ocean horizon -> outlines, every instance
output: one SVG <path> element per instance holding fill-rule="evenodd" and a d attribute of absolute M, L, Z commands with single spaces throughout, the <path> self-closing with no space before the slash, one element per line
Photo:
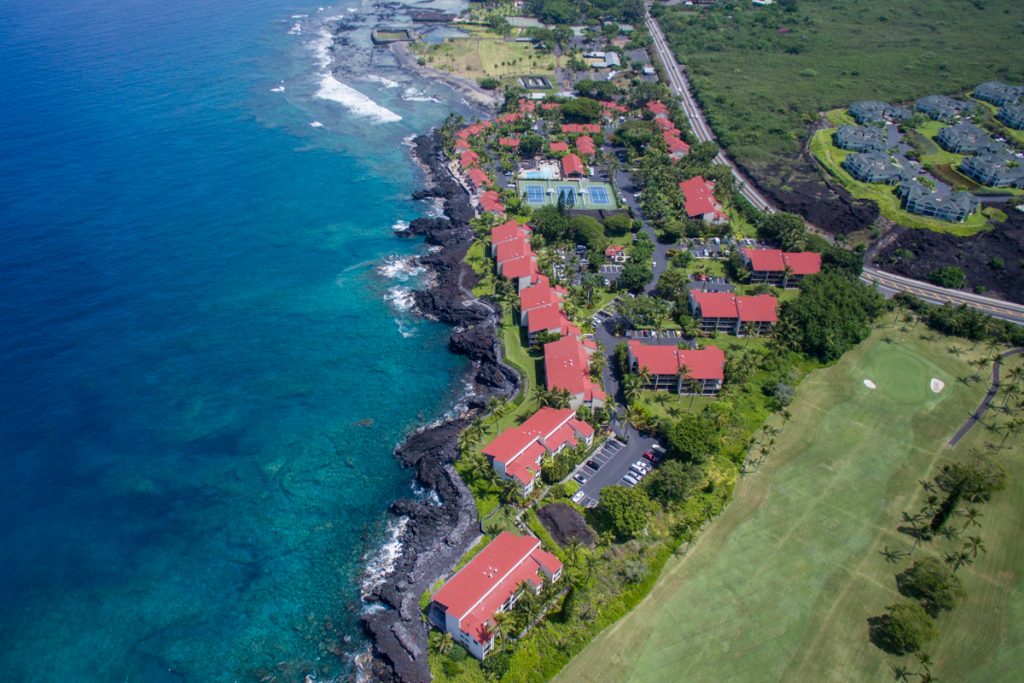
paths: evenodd
<path fill-rule="evenodd" d="M 372 4 L 355 2 L 321 7 L 282 2 L 57 0 L 45 5 L 16 0 L 0 5 L 0 62 L 9 85 L 0 128 L 0 200 L 4 220 L 0 248 L 0 433 L 5 467 L 0 482 L 2 526 L 0 664 L 10 680 L 140 681 L 347 680 L 367 644 L 359 625 L 363 591 L 386 567 L 396 522 L 387 509 L 397 497 L 419 495 L 391 452 L 407 433 L 450 412 L 463 394 L 467 362 L 447 351 L 448 327 L 414 315 L 410 293 L 424 273 L 414 263 L 422 241 L 396 239 L 394 229 L 432 209 L 409 198 L 424 180 L 410 156 L 408 138 L 439 124 L 451 110 L 472 114 L 458 95 L 439 84 L 417 82 L 367 43 Z M 353 61 L 336 74 L 328 29 L 339 21 L 352 25 Z"/>

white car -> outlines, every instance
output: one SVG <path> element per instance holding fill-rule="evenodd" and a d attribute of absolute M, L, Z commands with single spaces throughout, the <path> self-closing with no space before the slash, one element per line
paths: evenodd
<path fill-rule="evenodd" d="M 628 486 L 634 486 L 640 481 L 631 474 L 626 474 L 622 479 Z"/>
<path fill-rule="evenodd" d="M 571 501 L 578 504 L 583 498 L 585 494 L 582 490 L 577 492 L 571 497 Z"/>

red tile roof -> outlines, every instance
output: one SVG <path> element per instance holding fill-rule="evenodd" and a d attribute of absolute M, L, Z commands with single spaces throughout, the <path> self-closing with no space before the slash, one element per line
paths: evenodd
<path fill-rule="evenodd" d="M 668 112 L 668 107 L 660 101 L 652 101 L 647 103 L 647 109 L 652 112 L 656 116 L 667 116 Z"/>
<path fill-rule="evenodd" d="M 537 587 L 543 584 L 543 573 L 556 574 L 563 568 L 559 560 L 539 547 L 541 541 L 530 536 L 521 536 L 507 532 L 502 532 L 450 579 L 433 597 L 434 602 L 445 607 L 448 614 L 459 620 L 460 628 L 481 644 L 489 641 L 488 624 L 492 622 L 494 615 L 509 598 L 516 593 L 523 582 L 528 581 Z"/>
<path fill-rule="evenodd" d="M 591 156 L 594 156 L 596 152 L 595 144 L 592 138 L 588 136 L 580 136 L 576 141 L 576 147 L 580 154 Z"/>
<path fill-rule="evenodd" d="M 506 464 L 520 458 L 534 442 L 540 443 L 543 450 L 554 452 L 576 440 L 576 433 L 586 439 L 593 435 L 593 430 L 588 424 L 576 419 L 574 410 L 569 408 L 559 409 L 544 406 L 518 426 L 508 428 L 483 448 L 483 453 L 500 463 Z"/>
<path fill-rule="evenodd" d="M 679 187 L 684 196 L 684 204 L 689 218 L 699 218 L 711 213 L 714 219 L 727 219 L 726 214 L 722 211 L 722 207 L 713 194 L 715 186 L 713 182 L 706 180 L 701 176 L 696 176 L 685 181 L 680 182 Z"/>
<path fill-rule="evenodd" d="M 735 296 L 728 292 L 708 292 L 691 290 L 691 296 L 700 308 L 702 318 L 738 318 L 738 312 L 736 306 Z"/>
<path fill-rule="evenodd" d="M 528 237 L 530 233 L 530 228 L 514 220 L 509 220 L 491 229 L 491 244 L 495 245 L 505 241 L 522 237 Z"/>
<path fill-rule="evenodd" d="M 520 112 L 527 113 L 531 113 L 535 111 L 536 107 L 536 103 L 530 100 L 525 99 L 521 98 L 518 101 Z"/>
<path fill-rule="evenodd" d="M 595 134 L 601 132 L 601 126 L 598 124 L 563 124 L 560 129 L 563 133 L 586 134 Z"/>
<path fill-rule="evenodd" d="M 663 131 L 663 138 L 668 148 L 669 153 L 672 154 L 680 153 L 684 155 L 688 154 L 690 150 L 690 146 L 679 138 L 678 133 L 674 133 L 670 131 Z"/>
<path fill-rule="evenodd" d="M 486 172 L 479 168 L 473 168 L 468 171 L 469 178 L 477 189 L 491 185 L 491 181 Z"/>
<path fill-rule="evenodd" d="M 790 269 L 793 274 L 798 275 L 812 275 L 820 272 L 821 268 L 821 254 L 814 252 L 783 252 L 783 258 L 784 262 Z"/>
<path fill-rule="evenodd" d="M 563 176 L 568 176 L 577 175 L 581 176 L 585 175 L 585 168 L 580 158 L 572 152 L 561 158 L 561 164 Z"/>
<path fill-rule="evenodd" d="M 541 306 L 552 304 L 557 306 L 560 302 L 560 298 L 555 290 L 547 283 L 539 283 L 522 290 L 519 295 L 519 304 L 520 312 L 528 312 Z"/>
<path fill-rule="evenodd" d="M 602 108 L 606 114 L 610 114 L 614 112 L 623 113 L 628 113 L 628 108 L 627 106 L 610 101 L 601 101 L 600 103 Z"/>
<path fill-rule="evenodd" d="M 569 144 L 563 141 L 551 142 L 549 148 L 551 152 L 567 152 L 569 149 Z"/>
<path fill-rule="evenodd" d="M 501 242 L 497 245 L 495 259 L 496 263 L 499 265 L 513 259 L 532 255 L 532 250 L 528 241 L 524 237 L 520 237 Z"/>
<path fill-rule="evenodd" d="M 786 269 L 782 251 L 775 249 L 745 249 L 743 252 L 750 263 L 751 270 L 762 272 L 782 272 Z"/>
<path fill-rule="evenodd" d="M 457 132 L 455 136 L 465 139 L 469 138 L 469 137 L 478 135 L 493 125 L 492 121 L 488 120 L 484 120 L 473 124 L 462 129 Z"/>
<path fill-rule="evenodd" d="M 530 311 L 528 315 L 528 332 L 531 334 L 547 331 L 557 331 L 560 333 L 570 324 L 565 316 L 558 303 L 554 303 L 543 306 L 537 307 Z"/>
<path fill-rule="evenodd" d="M 657 127 L 663 131 L 674 131 L 678 135 L 678 130 L 673 122 L 666 118 L 659 118 L 655 120 Z"/>
<path fill-rule="evenodd" d="M 724 380 L 725 354 L 719 348 L 712 346 L 696 350 L 684 350 L 670 346 L 646 345 L 636 340 L 630 340 L 629 345 L 630 351 L 640 367 L 655 375 L 676 375 L 683 366 L 687 367 L 686 378 L 701 380 Z"/>
<path fill-rule="evenodd" d="M 546 111 L 559 109 L 561 103 L 555 102 L 549 102 L 541 104 L 541 109 Z"/>
<path fill-rule="evenodd" d="M 488 190 L 481 195 L 480 200 L 481 207 L 484 211 L 489 212 L 502 214 L 505 212 L 505 208 L 501 201 L 498 193 L 493 190 Z"/>
<path fill-rule="evenodd" d="M 613 257 L 625 250 L 625 245 L 611 245 L 605 248 L 604 253 L 606 257 Z"/>
<path fill-rule="evenodd" d="M 518 113 L 508 113 L 510 114 L 505 114 L 498 117 L 497 120 L 502 123 L 512 123 L 522 119 L 524 114 Z"/>
<path fill-rule="evenodd" d="M 507 279 L 517 279 L 532 276 L 537 273 L 537 268 L 535 259 L 532 255 L 527 257 L 516 258 L 506 262 L 502 265 L 501 274 Z"/>
<path fill-rule="evenodd" d="M 736 304 L 739 317 L 741 323 L 756 322 L 774 323 L 778 321 L 777 309 L 778 301 L 774 296 L 767 294 L 752 296 L 736 296 Z"/>
<path fill-rule="evenodd" d="M 520 144 L 520 140 L 515 137 L 503 137 L 499 139 L 499 145 L 512 148 L 518 148 Z"/>
<path fill-rule="evenodd" d="M 606 397 L 604 393 L 589 377 L 589 355 L 583 342 L 574 336 L 566 336 L 561 339 L 544 345 L 546 384 L 548 390 L 558 388 L 565 389 L 572 395 L 582 395 L 585 402 L 596 398 L 602 400 Z"/>
<path fill-rule="evenodd" d="M 458 151 L 466 151 L 470 149 L 470 144 L 467 140 L 462 138 L 458 138 L 455 143 L 455 149 Z"/>
<path fill-rule="evenodd" d="M 461 153 L 460 158 L 460 165 L 463 170 L 471 167 L 477 165 L 479 161 L 478 153 L 468 150 Z"/>

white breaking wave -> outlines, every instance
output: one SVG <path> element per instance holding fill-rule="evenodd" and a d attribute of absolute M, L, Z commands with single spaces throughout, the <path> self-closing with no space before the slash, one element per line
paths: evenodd
<path fill-rule="evenodd" d="M 411 289 L 404 287 L 391 287 L 383 298 L 396 310 L 400 312 L 406 312 L 411 310 L 415 303 L 413 292 Z"/>
<path fill-rule="evenodd" d="M 384 277 L 401 281 L 407 281 L 417 275 L 425 271 L 424 267 L 420 265 L 416 256 L 399 256 L 395 254 L 388 256 L 384 264 L 378 266 L 377 272 Z"/>
<path fill-rule="evenodd" d="M 386 577 L 394 571 L 395 563 L 400 555 L 402 547 L 401 538 L 408 524 L 408 518 L 402 517 L 388 524 L 390 539 L 382 546 L 368 563 L 361 584 L 361 592 L 364 599 L 372 592 L 381 586 Z"/>
<path fill-rule="evenodd" d="M 408 86 L 403 92 L 401 98 L 406 101 L 417 102 L 435 102 L 440 103 L 441 101 L 434 97 L 427 95 L 422 91 L 415 88 L 416 87 Z"/>
<path fill-rule="evenodd" d="M 302 35 L 302 27 L 300 22 L 294 22 L 290 28 L 287 33 L 291 35 Z"/>
<path fill-rule="evenodd" d="M 308 124 L 312 127 L 317 128 L 322 128 L 323 126 L 322 122 L 317 121 L 313 121 Z"/>
<path fill-rule="evenodd" d="M 379 75 L 369 74 L 365 78 L 370 81 L 380 84 L 385 88 L 396 88 L 400 86 L 398 82 Z"/>
<path fill-rule="evenodd" d="M 279 85 L 270 89 L 270 91 L 276 93 L 280 93 L 285 91 L 285 86 L 281 85 Z"/>
<path fill-rule="evenodd" d="M 395 232 L 406 232 L 409 228 L 409 221 L 399 220 L 392 225 L 392 230 Z"/>
<path fill-rule="evenodd" d="M 329 74 L 324 74 L 320 82 L 320 88 L 316 94 L 317 98 L 336 102 L 342 105 L 353 114 L 360 117 L 369 118 L 380 123 L 387 123 L 400 121 L 402 117 L 383 106 L 351 87 L 342 83 Z"/>

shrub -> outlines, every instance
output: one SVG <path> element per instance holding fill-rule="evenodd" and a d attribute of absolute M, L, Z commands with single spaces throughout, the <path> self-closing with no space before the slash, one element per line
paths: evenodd
<path fill-rule="evenodd" d="M 960 579 L 943 562 L 933 557 L 927 557 L 916 562 L 909 568 L 897 576 L 897 585 L 903 595 L 918 600 L 930 615 L 935 616 L 942 610 L 951 610 L 958 602 L 967 596 Z"/>
<path fill-rule="evenodd" d="M 967 283 L 966 277 L 964 273 L 960 268 L 952 266 L 946 266 L 935 269 L 929 274 L 928 279 L 930 282 L 938 286 L 954 289 L 958 289 L 964 287 Z"/>
<path fill-rule="evenodd" d="M 934 621 L 919 603 L 907 600 L 888 606 L 886 614 L 869 620 L 871 640 L 876 646 L 890 653 L 900 655 L 918 652 L 924 644 L 936 638 L 938 634 Z"/>

